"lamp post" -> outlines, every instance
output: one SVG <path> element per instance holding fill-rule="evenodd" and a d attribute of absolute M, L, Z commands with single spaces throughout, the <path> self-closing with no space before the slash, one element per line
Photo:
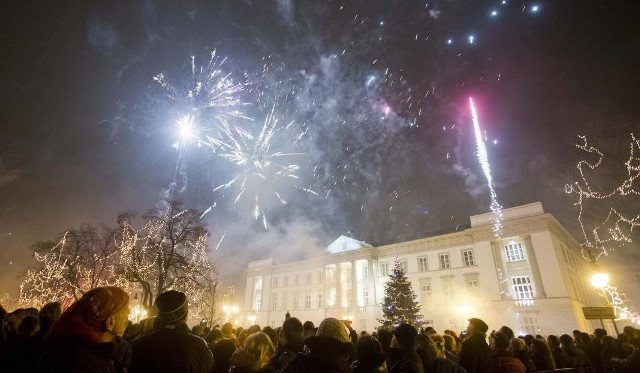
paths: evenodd
<path fill-rule="evenodd" d="M 602 291 L 602 295 L 605 300 L 605 306 L 613 306 L 615 311 L 615 304 L 612 304 L 609 300 L 607 289 L 609 285 L 610 278 L 608 273 L 602 272 L 595 272 L 590 278 L 590 282 L 593 287 Z M 615 321 L 615 313 L 612 322 L 617 336 L 619 334 L 616 322 Z M 602 328 L 605 329 L 603 320 L 600 318 Z"/>

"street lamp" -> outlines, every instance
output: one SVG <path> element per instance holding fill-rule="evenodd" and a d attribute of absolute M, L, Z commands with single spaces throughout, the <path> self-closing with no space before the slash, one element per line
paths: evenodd
<path fill-rule="evenodd" d="M 597 289 L 602 289 L 609 285 L 609 274 L 601 272 L 599 273 L 594 273 L 590 278 L 590 282 L 593 287 Z M 608 299 L 607 302 L 608 304 Z"/>

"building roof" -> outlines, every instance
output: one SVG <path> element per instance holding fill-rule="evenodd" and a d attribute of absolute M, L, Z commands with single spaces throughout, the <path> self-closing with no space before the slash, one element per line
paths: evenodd
<path fill-rule="evenodd" d="M 334 254 L 358 250 L 365 248 L 371 247 L 371 245 L 365 242 L 356 240 L 352 238 L 342 235 L 327 247 L 327 252 L 330 254 Z"/>

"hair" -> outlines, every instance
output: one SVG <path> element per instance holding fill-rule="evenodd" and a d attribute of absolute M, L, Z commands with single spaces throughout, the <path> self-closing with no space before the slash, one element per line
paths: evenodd
<path fill-rule="evenodd" d="M 533 339 L 531 343 L 531 355 L 532 359 L 538 370 L 551 370 L 556 369 L 555 363 L 550 349 L 548 345 L 543 340 L 537 339 Z"/>
<path fill-rule="evenodd" d="M 233 325 L 230 323 L 225 323 L 222 327 L 221 331 L 223 332 L 221 333 L 228 335 L 233 333 Z"/>
<path fill-rule="evenodd" d="M 456 341 L 454 337 L 448 334 L 445 334 L 441 337 L 443 337 L 445 350 L 452 352 L 456 352 L 457 350 L 457 346 Z"/>
<path fill-rule="evenodd" d="M 243 345 L 246 352 L 251 356 L 252 356 L 257 363 L 257 368 L 260 369 L 267 365 L 271 359 L 275 354 L 276 350 L 270 337 L 263 332 L 257 332 L 247 337 Z"/>
<path fill-rule="evenodd" d="M 17 335 L 28 337 L 30 337 L 38 333 L 39 329 L 39 318 L 31 315 L 24 318 L 20 323 L 17 331 Z"/>
<path fill-rule="evenodd" d="M 424 365 L 425 366 L 429 366 L 436 360 L 445 358 L 443 351 L 438 348 L 430 337 L 424 334 L 421 334 L 415 337 L 416 343 L 416 351 L 420 357 Z"/>
<path fill-rule="evenodd" d="M 364 335 L 358 339 L 355 350 L 355 359 L 361 362 L 365 366 L 372 369 L 380 367 L 385 361 L 385 357 L 383 353 L 382 348 L 378 340 L 369 335 Z"/>
<path fill-rule="evenodd" d="M 444 337 L 441 335 L 434 334 L 429 336 L 433 343 L 436 348 L 442 352 L 442 353 L 444 357 L 445 345 L 444 347 L 445 342 Z"/>
<path fill-rule="evenodd" d="M 265 326 L 262 330 L 262 332 L 266 334 L 270 339 L 273 344 L 273 345 L 277 346 L 278 344 L 278 338 L 277 334 L 274 329 L 269 326 Z M 252 335 L 256 333 L 252 333 L 248 335 Z"/>
<path fill-rule="evenodd" d="M 301 341 L 303 337 L 303 326 L 300 320 L 295 317 L 288 317 L 284 322 L 282 326 L 282 334 L 287 344 L 295 343 Z"/>
<path fill-rule="evenodd" d="M 510 340 L 515 337 L 515 333 L 514 332 L 510 327 L 503 325 L 498 331 L 502 333 Z"/>
<path fill-rule="evenodd" d="M 566 334 L 562 334 L 559 338 L 559 341 L 562 346 L 569 346 L 573 344 L 574 340 L 572 337 Z"/>
<path fill-rule="evenodd" d="M 378 340 L 382 346 L 390 346 L 393 335 L 390 331 L 384 328 L 380 328 L 379 330 L 378 328 Z"/>
<path fill-rule="evenodd" d="M 213 355 L 216 366 L 217 371 L 224 372 L 228 372 L 230 365 L 230 359 L 232 355 L 236 348 L 234 342 L 228 339 L 223 339 L 215 345 L 212 350 Z"/>
<path fill-rule="evenodd" d="M 555 348 L 560 347 L 560 341 L 558 337 L 554 335 L 549 335 L 547 338 L 547 342 L 550 348 Z"/>
<path fill-rule="evenodd" d="M 522 351 L 526 350 L 526 343 L 523 339 L 517 338 L 512 338 L 509 343 L 509 351 L 510 351 L 515 354 L 520 353 L 518 352 Z"/>

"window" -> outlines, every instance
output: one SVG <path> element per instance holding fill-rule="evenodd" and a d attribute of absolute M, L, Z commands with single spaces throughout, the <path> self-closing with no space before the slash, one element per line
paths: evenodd
<path fill-rule="evenodd" d="M 512 277 L 513 290 L 517 305 L 522 306 L 533 306 L 533 300 L 534 296 L 533 287 L 531 283 L 531 278 L 528 276 L 519 276 L 515 277 Z"/>
<path fill-rule="evenodd" d="M 474 279 L 470 280 L 466 280 L 466 286 L 469 293 L 469 294 L 473 295 L 477 295 L 479 287 L 479 282 L 477 279 Z"/>
<path fill-rule="evenodd" d="M 296 274 L 294 276 L 294 286 L 298 286 L 299 284 L 299 276 L 300 275 Z"/>
<path fill-rule="evenodd" d="M 305 309 L 308 310 L 311 308 L 311 297 L 310 293 L 307 292 L 305 296 Z"/>
<path fill-rule="evenodd" d="M 512 242 L 505 246 L 506 255 L 506 259 L 508 262 L 519 261 L 525 260 L 524 253 L 522 246 L 520 243 Z"/>
<path fill-rule="evenodd" d="M 288 285 L 288 276 L 284 275 L 286 276 L 283 276 L 283 287 L 287 287 Z"/>
<path fill-rule="evenodd" d="M 272 280 L 272 284 L 273 288 L 277 288 L 278 286 L 278 278 L 277 276 L 273 276 Z"/>
<path fill-rule="evenodd" d="M 321 309 L 322 307 L 322 294 L 318 294 L 318 308 Z"/>
<path fill-rule="evenodd" d="M 282 296 L 281 305 L 281 309 L 284 310 L 288 309 L 288 304 L 287 293 L 283 293 Z"/>
<path fill-rule="evenodd" d="M 294 310 L 298 310 L 298 300 L 299 296 L 298 292 L 294 292 L 293 295 L 292 309 Z"/>
<path fill-rule="evenodd" d="M 464 266 L 474 266 L 475 264 L 475 262 L 472 250 L 465 250 L 462 252 L 463 258 L 463 262 Z"/>
<path fill-rule="evenodd" d="M 368 306 L 369 304 L 369 290 L 365 290 L 367 289 L 363 290 L 363 302 L 364 306 Z"/>
<path fill-rule="evenodd" d="M 257 293 L 255 296 L 254 301 L 254 309 L 255 311 L 259 311 L 261 310 L 262 300 L 262 295 L 261 293 Z"/>
<path fill-rule="evenodd" d="M 310 285 L 311 283 L 311 273 L 307 273 L 306 276 L 306 285 Z"/>
<path fill-rule="evenodd" d="M 443 294 L 446 300 L 449 301 L 453 295 L 454 292 L 453 287 L 453 283 L 451 282 L 445 282 L 442 284 L 443 290 Z"/>
<path fill-rule="evenodd" d="M 271 309 L 273 310 L 277 310 L 277 293 L 272 293 L 272 299 Z"/>
<path fill-rule="evenodd" d="M 442 269 L 446 269 L 450 268 L 450 263 L 449 254 L 447 253 L 441 253 L 440 255 L 439 253 L 439 258 L 440 268 Z"/>
<path fill-rule="evenodd" d="M 419 266 L 419 270 L 420 272 L 424 272 L 428 270 L 427 256 L 423 257 L 419 257 L 418 260 Z"/>
<path fill-rule="evenodd" d="M 362 279 L 368 279 L 368 266 L 369 265 L 365 264 L 361 266 L 362 270 Z"/>
<path fill-rule="evenodd" d="M 383 277 L 385 277 L 389 275 L 389 263 L 387 262 L 385 262 L 380 264 L 380 275 Z"/>
<path fill-rule="evenodd" d="M 408 267 L 407 260 L 405 259 L 400 259 L 402 260 L 398 260 L 400 267 L 405 274 L 407 273 Z"/>
<path fill-rule="evenodd" d="M 255 280 L 254 285 L 253 310 L 257 311 L 261 310 L 262 302 L 263 277 L 262 276 L 258 276 Z"/>
<path fill-rule="evenodd" d="M 429 284 L 424 284 L 420 286 L 422 287 L 421 288 L 422 302 L 426 302 L 426 301 L 430 300 L 431 292 L 431 285 Z"/>
<path fill-rule="evenodd" d="M 321 284 L 322 282 L 322 272 L 318 272 L 317 274 L 317 278 L 318 284 Z"/>
<path fill-rule="evenodd" d="M 522 330 L 523 334 L 530 334 L 532 335 L 539 334 L 539 330 L 538 319 L 537 315 L 529 315 L 523 314 L 520 318 L 520 323 Z"/>

